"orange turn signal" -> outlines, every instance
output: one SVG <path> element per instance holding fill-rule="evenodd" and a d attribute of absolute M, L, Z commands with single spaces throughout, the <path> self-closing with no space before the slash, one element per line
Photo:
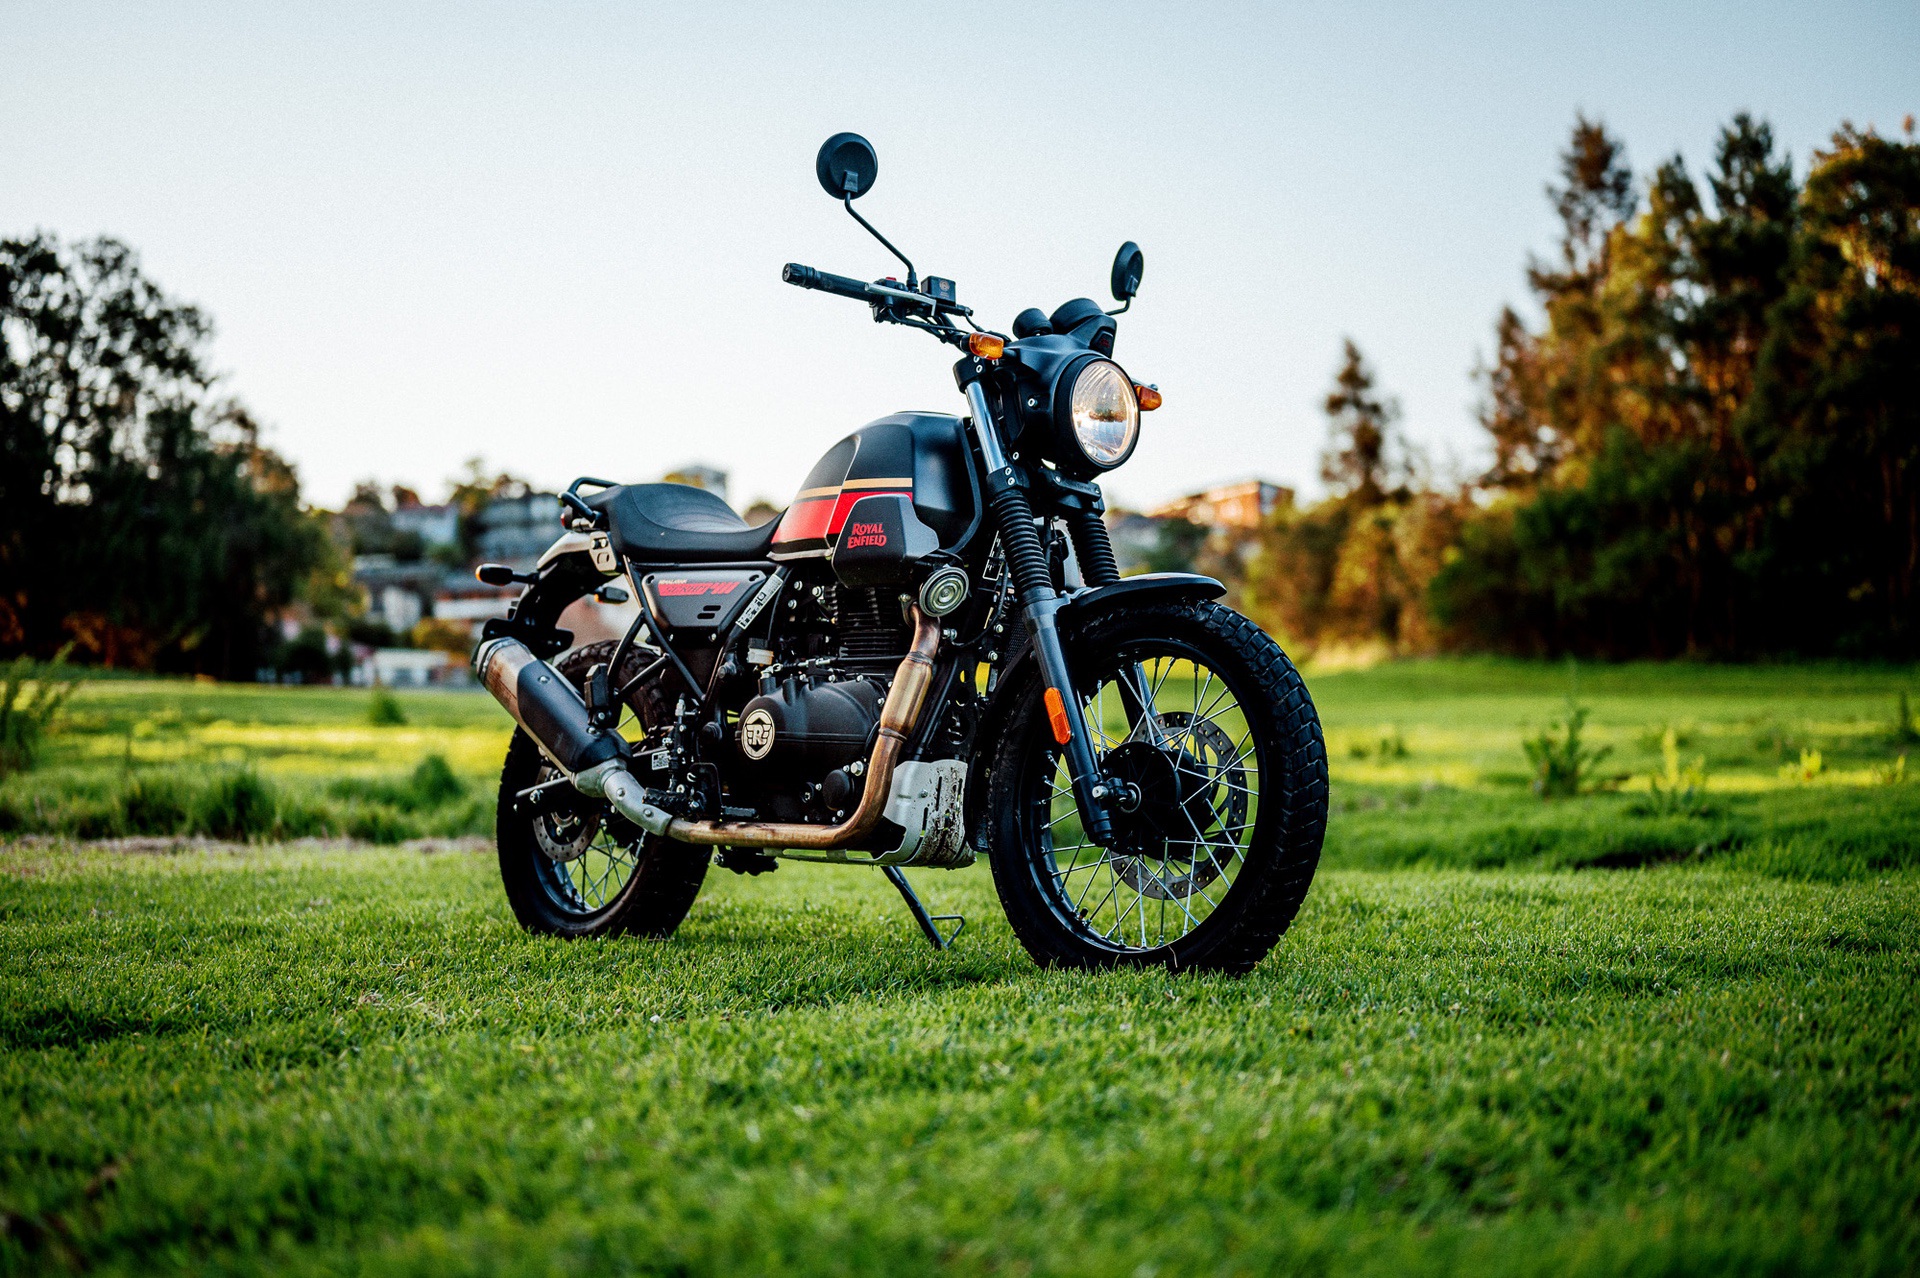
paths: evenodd
<path fill-rule="evenodd" d="M 998 359 L 1003 357 L 1005 352 L 1005 340 L 998 336 L 977 332 L 969 335 L 968 350 L 975 356 L 988 359 Z"/>
<path fill-rule="evenodd" d="M 1071 733 L 1070 724 L 1061 693 L 1056 688 L 1048 687 L 1045 691 L 1044 700 L 1054 737 L 1057 743 L 1064 745 L 1070 740 Z"/>
<path fill-rule="evenodd" d="M 1139 409 L 1144 412 L 1152 411 L 1160 407 L 1163 402 L 1163 397 L 1158 390 L 1150 386 L 1135 384 L 1133 388 L 1136 395 Z"/>

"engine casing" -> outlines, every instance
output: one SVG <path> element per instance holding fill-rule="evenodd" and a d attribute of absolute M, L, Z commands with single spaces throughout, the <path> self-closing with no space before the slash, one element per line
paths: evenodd
<path fill-rule="evenodd" d="M 739 756 L 750 775 L 775 783 L 818 780 L 828 772 L 865 758 L 870 752 L 886 690 L 875 680 L 855 679 L 811 684 L 795 676 L 776 686 L 772 692 L 754 697 L 742 708 L 735 736 Z"/>

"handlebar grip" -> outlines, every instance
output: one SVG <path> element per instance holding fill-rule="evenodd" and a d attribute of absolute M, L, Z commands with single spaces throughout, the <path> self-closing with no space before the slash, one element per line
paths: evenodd
<path fill-rule="evenodd" d="M 842 296 L 866 301 L 869 297 L 867 285 L 861 281 L 828 273 L 797 263 L 789 263 L 782 270 L 782 281 L 798 287 L 829 292 Z"/>

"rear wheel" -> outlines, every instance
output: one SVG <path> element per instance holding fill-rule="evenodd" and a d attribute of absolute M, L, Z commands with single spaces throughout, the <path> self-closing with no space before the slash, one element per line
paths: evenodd
<path fill-rule="evenodd" d="M 515 730 L 503 768 L 496 820 L 496 838 L 504 888 L 519 923 L 530 931 L 567 936 L 630 934 L 670 936 L 690 910 L 704 880 L 710 856 L 706 849 L 650 835 L 621 818 L 602 801 L 579 794 L 524 731 Z M 557 671 L 580 689 L 591 666 L 611 659 L 615 645 L 607 641 L 577 649 L 555 663 Z M 646 726 L 629 706 L 624 729 Z M 541 785 L 537 803 L 526 802 L 527 791 Z M 651 702 L 643 699 L 637 708 L 650 719 Z"/>
<path fill-rule="evenodd" d="M 1300 675 L 1277 645 L 1247 619 L 1217 604 L 1188 602 L 1120 610 L 1087 623 L 1069 647 L 1082 714 L 1102 770 L 1121 794 L 1110 811 L 1116 835 L 1109 847 L 1087 838 L 1061 749 L 1052 735 L 1037 673 L 1032 675 L 996 746 L 989 783 L 990 856 L 997 890 L 1022 945 L 1042 964 L 1089 967 L 1125 964 L 1246 972 L 1266 954 L 1294 919 L 1317 867 L 1327 816 L 1328 766 L 1318 717 Z"/>

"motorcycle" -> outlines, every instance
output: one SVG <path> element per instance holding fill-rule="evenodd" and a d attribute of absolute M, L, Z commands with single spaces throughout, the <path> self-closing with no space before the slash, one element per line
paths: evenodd
<path fill-rule="evenodd" d="M 836 134 L 816 158 L 818 181 L 906 270 L 871 283 L 789 263 L 784 282 L 867 304 L 875 321 L 917 329 L 961 351 L 953 373 L 967 414 L 896 413 L 861 428 L 828 449 L 780 516 L 751 528 L 719 497 L 695 486 L 577 479 L 561 497 L 563 533 L 529 574 L 491 563 L 476 570 L 485 584 L 525 586 L 506 618 L 488 622 L 472 659 L 478 677 L 518 725 L 503 765 L 497 817 L 498 856 L 506 894 L 521 925 L 542 934 L 669 936 L 689 911 L 712 862 L 745 875 L 772 870 L 784 859 L 877 867 L 897 887 L 931 944 L 945 949 L 966 921 L 927 912 L 901 869 L 966 867 L 985 855 L 1006 917 L 1029 954 L 1043 966 L 1141 965 L 1246 972 L 1292 923 L 1317 869 L 1328 809 L 1327 753 L 1314 704 L 1296 668 L 1269 635 L 1221 603 L 1221 582 L 1182 572 L 1121 577 L 1104 522 L 1100 477 L 1127 462 L 1160 391 L 1134 380 L 1113 357 L 1117 323 L 1140 287 L 1144 254 L 1129 241 L 1114 258 L 1111 311 L 1086 298 L 1017 314 L 1007 334 L 980 328 L 949 278 L 925 277 L 852 204 L 874 185 L 878 156 L 863 137 Z M 587 597 L 638 607 L 623 638 L 579 647 L 558 623 L 564 608 Z"/>

